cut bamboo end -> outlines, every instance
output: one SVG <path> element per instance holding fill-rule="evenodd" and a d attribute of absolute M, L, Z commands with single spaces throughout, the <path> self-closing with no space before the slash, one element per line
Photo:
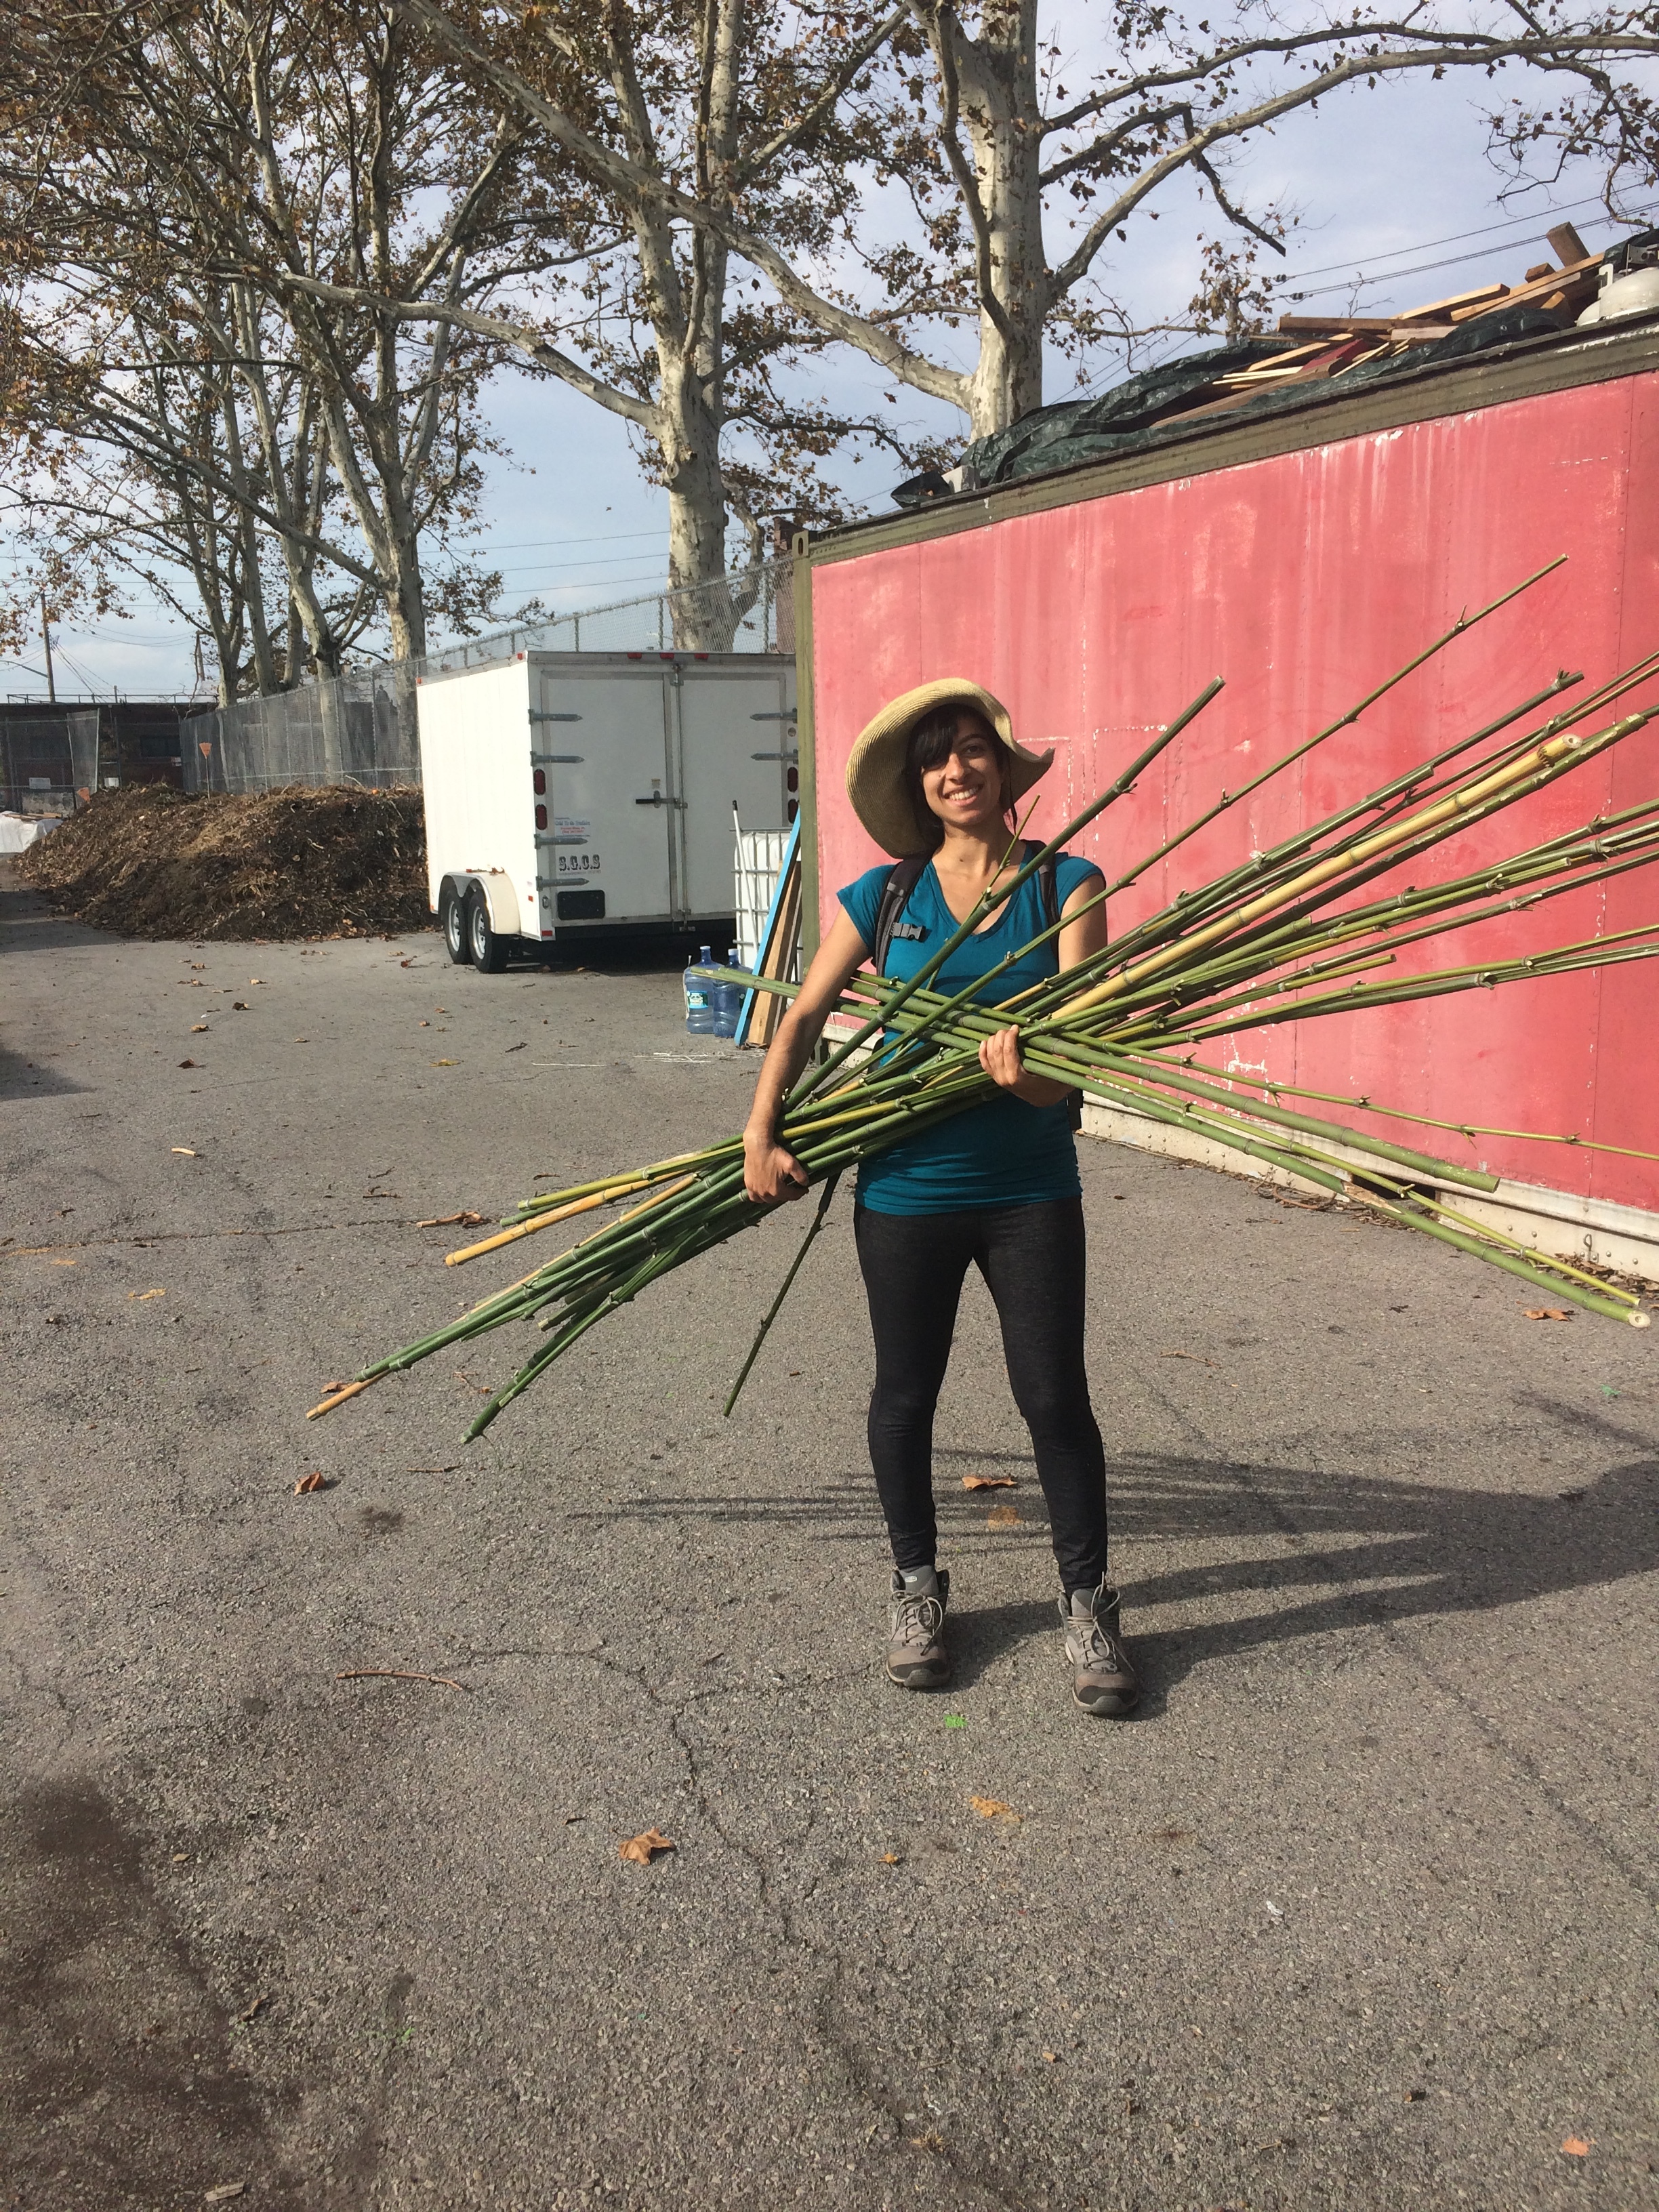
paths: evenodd
<path fill-rule="evenodd" d="M 1651 1325 L 1651 1316 L 1648 1312 L 1639 1310 L 1632 1310 L 1626 1317 L 1630 1326 L 1638 1328 L 1646 1328 Z"/>
<path fill-rule="evenodd" d="M 349 1383 L 308 1411 L 305 1418 L 309 1420 L 327 1413 L 369 1387 L 371 1382 L 380 1378 L 373 1376 Z"/>
<path fill-rule="evenodd" d="M 446 1255 L 446 1267 L 457 1266 L 501 1248 L 554 1224 L 605 1204 L 627 1190 L 643 1188 L 641 1179 L 617 1188 L 602 1191 L 541 1214 L 530 1220 L 518 1224 L 476 1243 Z"/>

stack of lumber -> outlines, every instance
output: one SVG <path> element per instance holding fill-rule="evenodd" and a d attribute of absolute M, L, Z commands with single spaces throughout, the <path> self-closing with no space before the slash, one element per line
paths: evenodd
<path fill-rule="evenodd" d="M 1267 390 L 1339 377 L 1355 368 L 1396 358 L 1456 334 L 1466 324 L 1525 307 L 1571 321 L 1595 297 L 1602 255 L 1589 253 L 1573 226 L 1565 223 L 1547 234 L 1555 259 L 1535 264 L 1514 287 L 1496 281 L 1386 317 L 1284 315 L 1277 334 L 1296 343 L 1244 368 L 1221 376 L 1177 412 L 1182 420 L 1237 410 Z"/>

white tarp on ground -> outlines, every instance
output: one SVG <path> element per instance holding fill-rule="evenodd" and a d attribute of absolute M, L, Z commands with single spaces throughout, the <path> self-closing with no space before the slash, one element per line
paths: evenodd
<path fill-rule="evenodd" d="M 14 813 L 0 812 L 0 854 L 20 854 L 40 836 L 57 826 L 61 817 L 23 817 Z"/>

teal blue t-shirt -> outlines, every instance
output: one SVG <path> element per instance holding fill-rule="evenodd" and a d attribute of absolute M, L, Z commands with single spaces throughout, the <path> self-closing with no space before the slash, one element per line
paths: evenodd
<path fill-rule="evenodd" d="M 860 1164 L 858 1202 L 877 1212 L 910 1215 L 1052 1200 L 1081 1194 L 1068 1105 L 1036 1107 L 1010 1093 L 1003 1093 Z M 988 927 L 958 945 L 930 987 L 953 995 L 981 975 L 988 977 L 980 1003 L 1000 1005 L 1058 972 L 1057 945 L 1054 939 L 991 977 L 1007 951 L 1027 944 L 1046 927 L 1039 884 L 1034 877 L 1000 909 Z M 959 926 L 948 908 L 933 865 L 927 865 L 901 912 L 885 963 L 890 976 L 902 981 L 916 974 Z M 838 892 L 840 902 L 869 949 L 874 949 L 878 911 L 890 866 L 875 867 Z M 1092 862 L 1061 854 L 1056 864 L 1056 887 L 1060 908 L 1084 881 L 1100 873 Z"/>

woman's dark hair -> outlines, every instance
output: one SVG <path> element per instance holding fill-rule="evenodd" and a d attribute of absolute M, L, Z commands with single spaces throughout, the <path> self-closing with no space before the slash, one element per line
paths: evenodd
<path fill-rule="evenodd" d="M 927 805 L 922 785 L 923 772 L 938 767 L 948 759 L 957 740 L 959 725 L 964 714 L 977 721 L 990 737 L 998 753 L 1002 778 L 1003 812 L 1008 811 L 1011 803 L 1007 757 L 987 717 L 977 708 L 964 702 L 947 702 L 929 710 L 913 726 L 908 738 L 903 778 L 919 828 L 936 848 L 943 841 L 943 824 Z"/>

